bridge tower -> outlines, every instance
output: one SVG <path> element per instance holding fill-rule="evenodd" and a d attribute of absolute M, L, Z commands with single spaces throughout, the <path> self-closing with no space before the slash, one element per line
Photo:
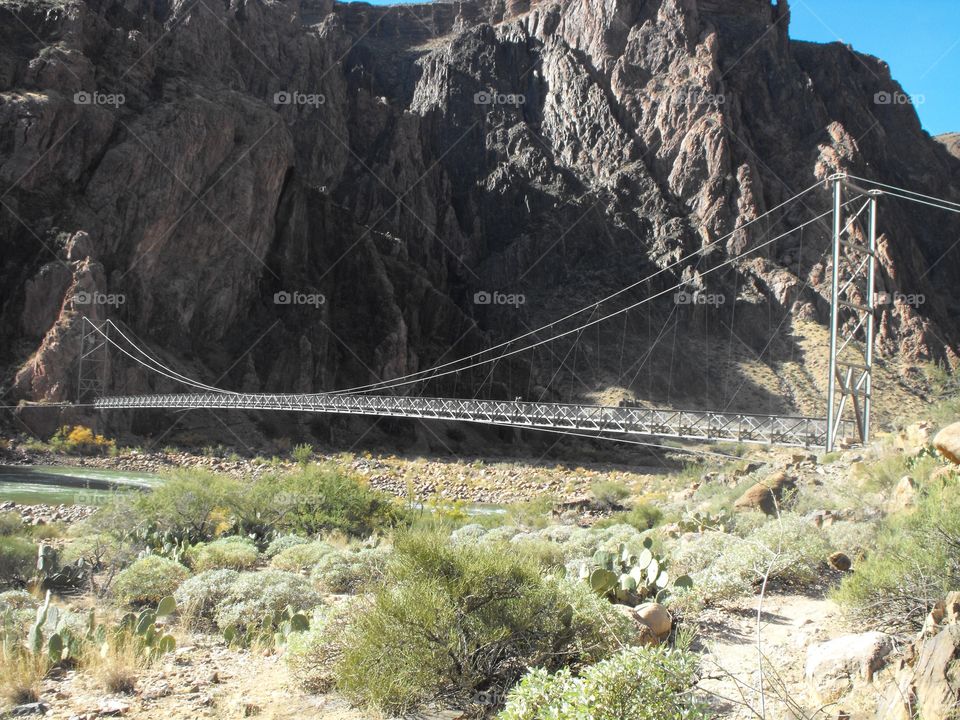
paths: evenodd
<path fill-rule="evenodd" d="M 829 177 L 833 191 L 833 230 L 831 304 L 827 408 L 827 428 L 826 451 L 833 451 L 845 420 L 853 419 L 861 445 L 869 441 L 872 398 L 872 378 L 877 299 L 875 288 L 877 232 L 877 200 L 882 193 L 878 190 L 863 190 L 849 181 L 846 174 L 840 173 Z M 859 197 L 866 196 L 868 217 L 864 244 L 852 230 L 862 209 L 849 218 L 845 209 L 844 190 L 853 191 Z"/>
<path fill-rule="evenodd" d="M 104 395 L 109 364 L 107 333 L 108 329 L 107 323 L 95 324 L 88 318 L 83 318 L 81 333 L 80 351 L 78 361 L 77 404 L 85 404 L 100 398 Z"/>

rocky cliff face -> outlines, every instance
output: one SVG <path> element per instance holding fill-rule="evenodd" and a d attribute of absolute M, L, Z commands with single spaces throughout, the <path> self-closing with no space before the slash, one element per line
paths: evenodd
<path fill-rule="evenodd" d="M 114 317 L 182 372 L 224 387 L 279 391 L 332 389 L 388 378 L 453 359 L 538 326 L 732 232 L 722 247 L 649 283 L 603 313 L 684 279 L 732 300 L 714 308 L 677 307 L 669 297 L 588 333 L 581 345 L 541 348 L 530 357 L 434 383 L 425 392 L 463 393 L 524 394 L 567 399 L 618 386 L 650 399 L 740 406 L 738 358 L 773 369 L 797 347 L 783 332 L 784 317 L 826 322 L 828 226 L 816 224 L 709 278 L 699 273 L 830 207 L 827 191 L 811 193 L 777 222 L 736 229 L 821 178 L 846 171 L 960 201 L 960 162 L 923 131 L 910 105 L 876 103 L 876 93 L 902 93 L 883 62 L 839 46 L 790 41 L 788 3 L 763 0 L 493 0 L 386 7 L 315 0 L 192 2 L 30 0 L 0 4 L 0 332 L 6 389 L 15 399 L 72 399 L 81 316 Z M 952 361 L 957 346 L 960 252 L 949 253 L 960 224 L 892 199 L 882 206 L 882 287 L 928 298 L 920 308 L 898 302 L 883 311 L 880 328 L 881 353 L 915 360 Z M 128 389 L 169 388 L 172 384 L 117 363 L 111 381 Z M 791 389 L 757 388 L 771 405 L 790 406 Z M 481 302 L 491 292 L 524 296 L 522 306 Z M 725 355 L 712 364 L 699 355 L 721 346 Z"/>

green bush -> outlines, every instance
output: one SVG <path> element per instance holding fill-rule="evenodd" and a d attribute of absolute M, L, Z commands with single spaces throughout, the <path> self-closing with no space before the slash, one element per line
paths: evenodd
<path fill-rule="evenodd" d="M 931 482 L 913 511 L 888 516 L 882 521 L 876 540 L 866 551 L 866 557 L 855 566 L 855 572 L 847 576 L 834 595 L 834 599 L 872 626 L 886 626 L 896 628 L 921 625 L 930 606 L 948 592 L 960 587 L 960 498 L 955 482 L 942 486 Z"/>
<path fill-rule="evenodd" d="M 190 548 L 186 554 L 186 560 L 195 571 L 203 571 L 217 569 L 227 569 L 242 570 L 251 568 L 256 564 L 259 558 L 259 553 L 256 546 L 250 539 L 237 536 L 229 536 L 206 543 L 200 543 Z"/>
<path fill-rule="evenodd" d="M 35 574 L 37 560 L 37 546 L 27 539 L 15 536 L 2 536 L 0 540 L 0 587 L 7 586 L 21 586 Z"/>
<path fill-rule="evenodd" d="M 189 575 L 187 568 L 180 564 L 166 558 L 154 555 L 149 555 L 138 560 L 118 574 L 113 589 L 114 594 L 120 602 L 131 605 L 156 604 L 165 597 L 174 593 L 180 585 Z"/>
<path fill-rule="evenodd" d="M 0 536 L 4 536 L 19 535 L 24 533 L 25 526 L 17 512 L 10 511 L 0 513 Z"/>
<path fill-rule="evenodd" d="M 608 518 L 603 518 L 593 526 L 600 529 L 619 524 L 629 525 L 642 532 L 658 525 L 663 520 L 663 513 L 658 507 L 644 503 L 639 503 L 629 510 L 613 514 Z"/>
<path fill-rule="evenodd" d="M 353 603 L 347 602 L 332 606 L 322 606 L 316 609 L 310 621 L 310 628 L 305 632 L 294 633 L 289 636 L 287 650 L 285 657 L 291 678 L 296 685 L 311 693 L 326 694 L 334 688 L 336 680 L 333 671 L 342 654 L 342 634 L 354 609 Z"/>
<path fill-rule="evenodd" d="M 220 629 L 232 625 L 243 627 L 250 623 L 258 623 L 268 613 L 281 613 L 289 604 L 296 610 L 308 611 L 319 605 L 322 600 L 318 593 L 312 588 L 308 579 L 298 574 L 272 569 L 257 572 L 244 572 L 239 575 L 227 590 L 222 600 L 217 605 L 213 616 Z"/>
<path fill-rule="evenodd" d="M 517 680 L 527 666 L 542 666 L 552 670 L 568 665 L 577 666 L 599 660 L 636 633 L 631 622 L 579 582 L 544 575 L 536 562 L 517 553 L 504 553 L 499 546 L 453 544 L 434 534 L 408 535 L 399 539 L 385 579 L 370 603 L 360 606 L 344 629 L 334 672 L 338 689 L 354 701 L 389 712 L 400 712 L 439 698 L 464 702 L 481 690 L 502 692 Z"/>
<path fill-rule="evenodd" d="M 223 524 L 230 525 L 229 506 L 243 489 L 239 481 L 204 470 L 190 469 L 176 471 L 150 492 L 142 495 L 136 500 L 136 506 L 145 524 L 160 534 L 166 533 L 191 543 L 205 541 L 214 537 Z"/>
<path fill-rule="evenodd" d="M 64 565 L 73 564 L 81 560 L 97 570 L 105 568 L 118 568 L 130 564 L 137 556 L 140 547 L 128 541 L 124 541 L 107 534 L 97 533 L 78 537 L 67 544 L 60 553 L 60 562 Z"/>
<path fill-rule="evenodd" d="M 330 544 L 320 541 L 310 543 L 291 546 L 277 554 L 271 561 L 271 566 L 283 570 L 295 572 L 300 572 L 314 566 L 325 556 L 336 551 Z"/>
<path fill-rule="evenodd" d="M 311 573 L 312 582 L 322 591 L 341 594 L 346 593 L 354 593 L 366 586 L 382 579 L 390 550 L 380 547 L 355 550 L 346 549 L 325 554 L 316 563 Z"/>
<path fill-rule="evenodd" d="M 498 720 L 693 720 L 710 716 L 706 709 L 691 698 L 689 690 L 695 684 L 699 658 L 686 649 L 650 648 L 628 648 L 607 659 L 586 668 L 576 677 L 566 667 L 553 674 L 542 668 L 532 670 L 509 692 L 504 710 L 497 716 Z"/>
<path fill-rule="evenodd" d="M 34 610 L 39 606 L 39 602 L 35 597 L 25 590 L 11 590 L 0 593 L 0 613 L 9 610 L 20 610 L 25 609 Z"/>
<path fill-rule="evenodd" d="M 753 587 L 769 572 L 768 579 L 787 583 L 803 585 L 815 581 L 829 554 L 830 546 L 823 532 L 802 518 L 791 513 L 783 513 L 779 520 L 772 520 L 754 530 L 745 539 L 729 533 L 709 531 L 694 536 L 685 541 L 675 555 L 672 567 L 674 574 L 691 574 L 695 591 L 704 601 L 713 602 L 732 599 L 751 592 Z"/>
<path fill-rule="evenodd" d="M 590 491 L 596 505 L 604 509 L 611 510 L 620 508 L 623 500 L 630 496 L 630 491 L 627 487 L 620 483 L 608 481 L 601 481 L 595 483 L 591 486 Z"/>
<path fill-rule="evenodd" d="M 313 542 L 308 538 L 297 535 L 282 535 L 273 539 L 269 544 L 265 552 L 266 557 L 271 559 L 284 550 L 297 545 L 304 545 Z"/>
<path fill-rule="evenodd" d="M 229 569 L 217 569 L 202 572 L 184 581 L 176 591 L 174 595 L 180 615 L 187 621 L 200 619 L 211 620 L 217 607 L 227 596 L 233 585 L 239 577 L 239 573 L 235 570 Z"/>
<path fill-rule="evenodd" d="M 395 499 L 383 493 L 373 490 L 361 479 L 347 474 L 332 464 L 305 466 L 295 473 L 261 481 L 265 486 L 263 493 L 271 496 L 271 506 L 277 515 L 275 522 L 279 529 L 298 534 L 315 536 L 324 533 L 338 531 L 357 537 L 365 537 L 373 533 L 407 522 L 405 511 Z"/>

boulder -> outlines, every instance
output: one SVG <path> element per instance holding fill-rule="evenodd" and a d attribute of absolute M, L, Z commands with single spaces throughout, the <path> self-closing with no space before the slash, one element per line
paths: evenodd
<path fill-rule="evenodd" d="M 665 640 L 670 634 L 672 627 L 672 617 L 666 607 L 656 602 L 646 602 L 634 608 L 634 617 L 641 622 L 645 624 L 650 628 L 660 641 Z"/>
<path fill-rule="evenodd" d="M 835 552 L 829 556 L 829 563 L 832 568 L 839 571 L 846 572 L 850 570 L 852 566 L 852 561 L 844 552 Z"/>
<path fill-rule="evenodd" d="M 910 508 L 914 506 L 916 502 L 917 490 L 917 485 L 913 479 L 909 476 L 903 476 L 894 488 L 890 499 L 887 505 L 888 512 L 899 512 Z"/>
<path fill-rule="evenodd" d="M 935 437 L 933 443 L 935 448 L 946 458 L 955 464 L 960 464 L 960 422 L 955 422 L 941 430 Z"/>
<path fill-rule="evenodd" d="M 825 703 L 836 701 L 849 690 L 856 679 L 871 681 L 874 673 L 883 665 L 886 658 L 893 649 L 893 640 L 888 634 L 874 631 L 845 636 L 822 643 L 811 644 L 808 648 L 805 669 L 805 677 L 808 684 Z"/>
<path fill-rule="evenodd" d="M 639 618 L 636 613 L 634 608 L 624 605 L 617 604 L 613 607 L 631 620 L 638 632 L 636 643 L 641 646 L 649 646 L 660 644 L 660 639 L 648 624 Z"/>
<path fill-rule="evenodd" d="M 925 621 L 922 630 L 913 644 L 906 649 L 903 660 L 893 683 L 878 706 L 877 720 L 912 720 L 916 717 L 927 718 L 955 718 L 960 707 L 960 592 L 951 592 L 934 606 Z"/>
<path fill-rule="evenodd" d="M 745 493 L 735 502 L 735 508 L 739 510 L 759 510 L 769 515 L 776 515 L 781 501 L 785 492 L 796 488 L 796 479 L 781 471 L 771 475 L 764 480 L 759 482 L 747 489 Z"/>

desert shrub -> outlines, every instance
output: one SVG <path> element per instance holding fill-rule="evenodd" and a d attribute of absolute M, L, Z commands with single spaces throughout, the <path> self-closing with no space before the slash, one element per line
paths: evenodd
<path fill-rule="evenodd" d="M 283 570 L 295 572 L 300 572 L 316 565 L 322 557 L 336 551 L 334 547 L 325 542 L 316 541 L 311 543 L 291 546 L 277 554 L 271 561 L 271 566 Z"/>
<path fill-rule="evenodd" d="M 769 572 L 768 579 L 793 584 L 805 584 L 816 580 L 829 552 L 829 543 L 822 532 L 804 519 L 791 513 L 783 513 L 779 520 L 771 521 L 759 527 L 744 538 L 727 533 L 708 531 L 692 537 L 682 544 L 676 554 L 672 567 L 674 574 L 689 573 L 694 581 L 694 590 L 704 601 L 717 601 L 729 599 L 745 594 Z"/>
<path fill-rule="evenodd" d="M 506 510 L 505 524 L 535 528 L 543 528 L 551 523 L 552 511 L 556 504 L 556 498 L 547 494 L 528 500 L 510 504 Z"/>
<path fill-rule="evenodd" d="M 504 525 L 489 530 L 483 537 L 484 542 L 504 542 L 508 541 L 521 532 L 521 528 L 514 525 Z"/>
<path fill-rule="evenodd" d="M 14 652 L 0 649 L 0 692 L 10 705 L 19 705 L 37 702 L 40 698 L 40 693 L 43 679 L 49 669 L 46 654 L 40 653 Z"/>
<path fill-rule="evenodd" d="M 503 551 L 518 553 L 524 557 L 534 560 L 541 568 L 548 569 L 563 567 L 568 559 L 564 550 L 564 546 L 554 541 L 535 538 L 531 538 L 515 542 L 511 541 L 509 548 Z"/>
<path fill-rule="evenodd" d="M 259 557 L 259 553 L 256 546 L 250 539 L 238 536 L 228 536 L 206 543 L 200 543 L 191 547 L 186 554 L 186 560 L 195 571 L 202 571 L 227 568 L 237 570 L 242 570 L 250 568 L 256 564 Z"/>
<path fill-rule="evenodd" d="M 140 548 L 131 542 L 124 542 L 110 535 L 101 533 L 82 535 L 72 540 L 60 551 L 59 557 L 61 564 L 72 564 L 81 560 L 98 570 L 106 567 L 127 565 L 135 559 Z"/>
<path fill-rule="evenodd" d="M 955 483 L 944 486 L 931 483 L 912 512 L 889 515 L 881 522 L 876 539 L 852 574 L 848 575 L 834 595 L 835 599 L 871 626 L 901 627 L 907 625 L 920 626 L 931 605 L 948 592 L 960 586 L 960 500 Z"/>
<path fill-rule="evenodd" d="M 481 538 L 488 533 L 488 529 L 479 524 L 471 523 L 458 528 L 450 533 L 450 539 L 454 542 L 473 542 Z"/>
<path fill-rule="evenodd" d="M 626 524 L 642 532 L 658 525 L 663 520 L 663 513 L 658 507 L 645 503 L 639 503 L 629 510 L 615 513 L 608 518 L 603 518 L 593 526 L 599 529 L 619 524 Z"/>
<path fill-rule="evenodd" d="M 18 535 L 24 532 L 24 525 L 19 514 L 12 511 L 0 512 L 0 537 L 5 536 Z"/>
<path fill-rule="evenodd" d="M 832 549 L 843 552 L 856 561 L 869 553 L 876 546 L 876 539 L 879 529 L 878 523 L 874 522 L 842 521 L 837 521 L 824 527 L 823 530 Z"/>
<path fill-rule="evenodd" d="M 626 498 L 630 496 L 630 490 L 621 483 L 609 481 L 602 481 L 591 484 L 590 492 L 596 505 L 603 509 L 610 510 L 619 509 Z"/>
<path fill-rule="evenodd" d="M 333 673 L 339 690 L 357 702 L 391 712 L 401 712 L 431 700 L 465 701 L 480 690 L 501 692 L 516 681 L 526 666 L 541 666 L 554 670 L 567 665 L 578 666 L 604 657 L 620 642 L 630 640 L 634 631 L 631 622 L 581 583 L 543 574 L 536 562 L 519 554 L 504 553 L 496 546 L 452 544 L 437 535 L 421 534 L 400 537 L 383 583 L 369 602 L 361 605 L 342 632 L 340 651 Z"/>
<path fill-rule="evenodd" d="M 249 496 L 255 498 L 255 502 L 248 501 L 249 508 L 244 511 L 237 502 L 236 512 L 245 519 L 256 513 L 261 523 L 284 532 L 311 536 L 338 531 L 356 537 L 361 537 L 406 523 L 409 519 L 405 510 L 393 497 L 374 490 L 361 478 L 344 472 L 332 463 L 302 467 L 292 474 L 262 477 L 249 491 Z"/>
<path fill-rule="evenodd" d="M 381 579 L 383 576 L 390 550 L 380 547 L 355 550 L 345 549 L 326 554 L 318 560 L 311 573 L 312 582 L 321 590 L 333 593 L 353 593 L 368 585 Z"/>
<path fill-rule="evenodd" d="M 601 549 L 615 551 L 621 542 L 630 545 L 642 544 L 646 534 L 627 524 L 619 523 L 608 527 L 589 531 L 591 536 L 591 550 Z"/>
<path fill-rule="evenodd" d="M 168 595 L 172 595 L 189 574 L 187 568 L 176 562 L 160 556 L 150 555 L 138 560 L 119 573 L 114 583 L 113 591 L 116 598 L 121 602 L 128 605 L 155 604 Z"/>
<path fill-rule="evenodd" d="M 33 610 L 39 606 L 38 600 L 28 592 L 24 590 L 11 590 L 0 593 L 0 613 L 9 610 L 20 610 L 24 609 Z"/>
<path fill-rule="evenodd" d="M 236 570 L 228 569 L 216 569 L 202 572 L 184 581 L 179 587 L 174 594 L 180 616 L 187 621 L 202 619 L 211 620 L 216 608 L 226 597 L 239 575 Z"/>
<path fill-rule="evenodd" d="M 24 584 L 35 572 L 37 560 L 37 546 L 29 540 L 15 536 L 2 536 L 0 540 L 0 587 L 7 586 L 19 586 Z"/>
<path fill-rule="evenodd" d="M 251 622 L 258 623 L 268 613 L 272 614 L 282 612 L 289 604 L 296 610 L 311 610 L 321 603 L 321 597 L 311 586 L 308 579 L 298 574 L 274 569 L 268 569 L 257 572 L 243 572 L 237 577 L 215 609 L 214 618 L 219 627 L 224 628 L 229 625 L 244 626 Z"/>
<path fill-rule="evenodd" d="M 97 455 L 107 454 L 110 450 L 115 449 L 115 441 L 95 433 L 91 429 L 80 425 L 75 426 L 63 426 L 51 437 L 50 444 L 53 449 L 70 454 Z"/>
<path fill-rule="evenodd" d="M 280 535 L 271 541 L 265 551 L 266 558 L 271 559 L 281 552 L 291 547 L 298 545 L 304 545 L 313 542 L 308 538 L 297 535 Z"/>
<path fill-rule="evenodd" d="M 342 653 L 343 643 L 341 637 L 344 629 L 347 625 L 354 607 L 352 603 L 348 602 L 330 606 L 320 606 L 314 611 L 308 631 L 295 633 L 289 637 L 285 657 L 291 678 L 296 685 L 311 693 L 324 694 L 333 689 L 336 680 L 333 671 Z"/>
<path fill-rule="evenodd" d="M 566 667 L 551 675 L 544 667 L 532 670 L 509 692 L 504 710 L 497 716 L 498 720 L 689 720 L 710 717 L 709 713 L 691 697 L 689 691 L 697 679 L 698 656 L 686 649 L 658 647 L 624 649 L 607 659 L 585 668 L 577 677 Z"/>
<path fill-rule="evenodd" d="M 137 499 L 136 506 L 145 524 L 158 534 L 167 534 L 177 539 L 195 543 L 212 539 L 217 533 L 230 527 L 228 507 L 236 494 L 242 492 L 239 482 L 228 477 L 203 470 L 190 469 L 176 471 L 151 492 L 144 494 Z"/>
<path fill-rule="evenodd" d="M 308 464 L 313 454 L 313 446 L 309 444 L 299 444 L 294 446 L 291 454 L 295 462 L 301 465 L 305 465 Z"/>
<path fill-rule="evenodd" d="M 770 516 L 758 510 L 743 510 L 734 514 L 732 531 L 737 535 L 744 538 L 749 536 L 753 532 L 771 520 Z"/>

